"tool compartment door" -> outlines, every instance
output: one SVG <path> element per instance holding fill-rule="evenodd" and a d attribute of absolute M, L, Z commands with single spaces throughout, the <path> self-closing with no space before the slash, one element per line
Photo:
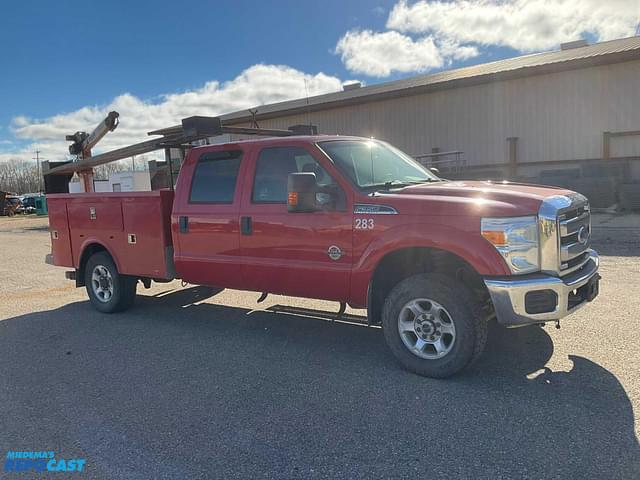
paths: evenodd
<path fill-rule="evenodd" d="M 47 199 L 49 211 L 49 228 L 51 240 L 51 251 L 53 258 L 53 264 L 58 266 L 73 267 L 73 258 L 70 235 L 66 201 L 63 199 L 56 199 L 48 195 Z"/>
<path fill-rule="evenodd" d="M 124 241 L 121 251 L 121 261 L 124 273 L 132 274 L 155 278 L 172 278 L 173 272 L 169 271 L 173 253 L 171 246 L 171 237 L 169 228 L 171 208 L 162 197 L 173 194 L 167 191 L 157 191 L 149 195 L 122 198 L 122 208 L 124 235 Z"/>

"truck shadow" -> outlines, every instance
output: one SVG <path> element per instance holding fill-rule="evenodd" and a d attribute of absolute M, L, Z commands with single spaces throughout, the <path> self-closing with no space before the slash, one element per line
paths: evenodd
<path fill-rule="evenodd" d="M 387 350 L 380 329 L 276 313 L 199 302 L 216 294 L 215 290 L 198 287 L 166 293 L 160 297 L 140 296 L 137 307 L 125 314 L 108 316 L 94 311 L 85 301 L 0 321 L 0 360 L 4 368 L 0 381 L 0 416 L 3 420 L 2 446 L 7 450 L 52 449 L 64 456 L 86 457 L 94 478 L 254 478 L 268 472 L 273 478 L 305 478 L 311 476 L 366 478 L 414 477 L 418 472 L 456 478 L 639 478 L 640 454 L 631 402 L 617 378 L 603 367 L 583 357 L 571 356 L 572 369 L 558 373 L 544 367 L 553 353 L 553 342 L 543 328 L 534 327 L 512 331 L 492 327 L 488 349 L 479 363 L 469 371 L 446 381 L 425 379 L 402 370 Z"/>

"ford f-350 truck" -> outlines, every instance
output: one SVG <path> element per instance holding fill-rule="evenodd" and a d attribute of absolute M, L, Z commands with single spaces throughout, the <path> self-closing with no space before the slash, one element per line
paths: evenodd
<path fill-rule="evenodd" d="M 504 182 L 446 181 L 386 142 L 358 137 L 314 135 L 240 141 L 191 149 L 181 169 L 175 189 L 150 192 L 48 195 L 52 247 L 51 264 L 74 268 L 67 276 L 86 288 L 93 307 L 105 313 L 127 310 L 134 302 L 137 284 L 178 279 L 195 284 L 338 301 L 356 308 L 367 308 L 368 323 L 381 326 L 391 351 L 406 368 L 421 375 L 443 378 L 460 371 L 479 357 L 485 345 L 488 321 L 494 318 L 507 328 L 560 320 L 598 295 L 598 254 L 590 248 L 590 211 L 587 199 L 578 193 L 558 188 Z"/>

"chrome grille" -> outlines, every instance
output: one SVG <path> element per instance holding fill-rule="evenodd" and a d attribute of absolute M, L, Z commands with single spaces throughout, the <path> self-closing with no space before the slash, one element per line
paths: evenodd
<path fill-rule="evenodd" d="M 591 229 L 590 210 L 587 200 L 583 195 L 576 193 L 550 197 L 544 200 L 539 211 L 541 270 L 550 274 L 563 276 L 579 269 L 588 261 Z"/>
<path fill-rule="evenodd" d="M 562 212 L 558 217 L 558 230 L 560 238 L 560 253 L 559 257 L 560 263 L 560 274 L 563 275 L 574 271 L 582 267 L 589 257 L 588 252 L 590 244 L 591 231 L 590 216 L 590 207 L 586 202 L 576 205 L 573 203 L 569 210 Z"/>

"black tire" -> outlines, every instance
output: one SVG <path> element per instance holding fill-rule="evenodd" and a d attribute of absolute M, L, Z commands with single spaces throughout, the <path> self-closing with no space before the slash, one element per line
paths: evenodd
<path fill-rule="evenodd" d="M 88 296 L 94 308 L 103 313 L 113 313 L 123 311 L 131 307 L 135 300 L 136 294 L 137 278 L 119 273 L 110 255 L 105 252 L 99 252 L 92 255 L 87 262 L 85 270 L 85 283 Z M 111 292 L 108 296 L 101 293 L 96 292 L 95 283 L 93 279 L 93 274 L 97 267 L 99 271 L 106 271 L 110 277 L 107 281 L 109 285 L 103 285 Z"/>
<path fill-rule="evenodd" d="M 440 274 L 419 274 L 403 280 L 392 289 L 385 301 L 382 314 L 383 328 L 385 339 L 393 354 L 405 368 L 420 375 L 435 378 L 446 378 L 466 368 L 479 358 L 485 347 L 487 336 L 487 321 L 483 316 L 480 303 L 461 282 Z M 449 317 L 454 326 L 454 333 L 443 338 L 450 339 L 449 351 L 441 357 L 428 359 L 422 358 L 407 346 L 403 340 L 415 335 L 411 332 L 401 335 L 399 325 L 401 313 L 410 302 L 416 299 L 431 299 L 445 309 L 444 315 L 447 322 Z M 420 350 L 423 355 L 437 355 L 435 346 L 425 345 L 425 351 Z M 411 317 L 403 316 L 407 323 L 411 323 Z M 430 330 L 434 324 L 427 325 Z M 425 302 L 428 308 L 430 302 Z M 434 348 L 432 354 L 430 348 Z"/>

